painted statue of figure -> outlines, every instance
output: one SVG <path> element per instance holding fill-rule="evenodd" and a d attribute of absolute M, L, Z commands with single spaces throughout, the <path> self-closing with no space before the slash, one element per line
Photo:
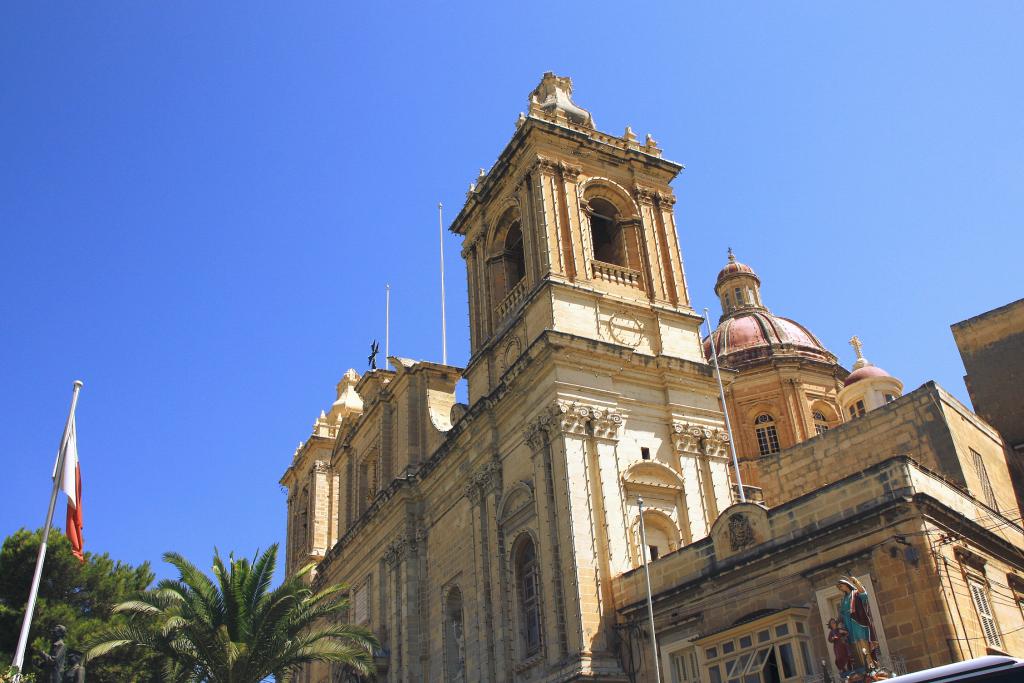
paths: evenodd
<path fill-rule="evenodd" d="M 67 647 L 64 641 L 67 631 L 65 627 L 57 624 L 51 631 L 52 642 L 50 652 L 39 652 L 42 661 L 44 672 L 42 683 L 64 683 L 64 674 L 67 655 Z"/>
<path fill-rule="evenodd" d="M 828 641 L 832 644 L 835 664 L 841 675 L 845 675 L 852 668 L 853 664 L 848 639 L 848 630 L 835 618 L 831 618 L 828 623 L 829 632 L 827 637 Z"/>
<path fill-rule="evenodd" d="M 852 656 L 855 671 L 861 674 L 878 667 L 874 657 L 874 651 L 876 638 L 872 623 L 868 595 L 858 580 L 852 577 L 843 577 L 835 584 L 843 594 L 839 608 L 839 614 L 842 625 L 848 633 L 847 637 Z"/>

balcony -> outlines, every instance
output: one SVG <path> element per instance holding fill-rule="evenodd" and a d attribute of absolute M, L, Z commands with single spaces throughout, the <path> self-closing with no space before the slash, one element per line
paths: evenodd
<path fill-rule="evenodd" d="M 641 287 L 641 274 L 639 271 L 626 267 L 595 260 L 591 262 L 593 279 L 601 280 L 630 287 Z"/>
<path fill-rule="evenodd" d="M 496 306 L 495 311 L 497 320 L 502 320 L 510 314 L 524 298 L 527 288 L 526 278 L 525 277 L 520 280 Z"/>

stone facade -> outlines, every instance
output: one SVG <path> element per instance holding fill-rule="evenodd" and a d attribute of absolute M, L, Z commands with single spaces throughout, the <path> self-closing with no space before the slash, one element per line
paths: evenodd
<path fill-rule="evenodd" d="M 726 404 L 743 422 L 736 440 L 765 501 L 737 503 L 724 413 L 687 288 L 669 184 L 682 167 L 665 159 L 652 138 L 600 133 L 591 115 L 573 102 L 570 80 L 545 73 L 499 160 L 473 184 L 451 230 L 462 237 L 468 278 L 471 354 L 466 369 L 394 356 L 391 370 L 345 373 L 330 411 L 322 412 L 280 481 L 288 490 L 287 571 L 315 562 L 314 584 L 345 583 L 349 592 L 348 621 L 368 626 L 380 637 L 379 681 L 654 681 L 639 568 L 647 562 L 654 582 L 656 630 L 671 680 L 715 683 L 710 672 L 727 664 L 720 642 L 744 643 L 746 624 L 767 635 L 785 672 L 819 673 L 826 654 L 819 619 L 832 606 L 834 577 L 840 572 L 865 577 L 885 627 L 885 652 L 916 667 L 970 656 L 979 629 L 998 619 L 1000 648 L 1020 654 L 1022 644 L 1003 585 L 1024 587 L 1018 510 L 1005 502 L 1008 479 L 998 435 L 933 384 L 852 420 L 841 415 L 837 397 L 847 373 L 804 327 L 769 315 L 753 285 L 742 301 L 745 313 L 776 331 L 769 353 L 723 357 Z M 782 443 L 762 458 L 752 422 L 758 401 L 773 406 Z M 964 591 L 989 590 L 997 613 L 983 624 Z M 303 683 L 349 680 L 343 671 L 313 664 L 301 673 Z M 728 271 L 728 291 L 756 277 L 751 269 Z M 998 503 L 980 497 L 979 458 Z M 455 384 L 468 378 L 469 403 L 455 403 Z M 828 408 L 827 430 L 815 429 L 821 404 Z"/>
<path fill-rule="evenodd" d="M 967 372 L 964 379 L 975 410 L 1001 433 L 1011 450 L 1011 466 L 1019 493 L 1024 491 L 1024 365 L 1024 299 L 1022 299 L 955 324 L 951 328 Z M 1024 498 L 1018 498 L 1018 504 L 1024 502 Z"/>
<path fill-rule="evenodd" d="M 548 74 L 530 97 L 530 108 L 493 168 L 475 183 L 451 229 L 463 237 L 469 289 L 471 356 L 465 369 L 392 357 L 393 371 L 372 370 L 355 382 L 361 410 L 326 418 L 326 436 L 316 433 L 300 448 L 282 482 L 289 488 L 289 569 L 317 559 L 316 582 L 342 582 L 350 586 L 352 620 L 373 627 L 383 642 L 380 677 L 385 680 L 626 681 L 620 659 L 612 578 L 641 564 L 641 556 L 672 552 L 706 536 L 716 517 L 734 502 L 724 424 L 713 371 L 702 355 L 698 316 L 689 303 L 669 184 L 682 167 L 664 159 L 654 140 L 599 133 L 589 115 L 571 102 L 569 80 Z M 637 497 L 643 494 L 649 549 L 640 548 Z M 455 381 L 468 378 L 469 405 L 454 404 Z M 309 681 L 333 680 L 329 667 L 311 667 L 305 674 Z"/>

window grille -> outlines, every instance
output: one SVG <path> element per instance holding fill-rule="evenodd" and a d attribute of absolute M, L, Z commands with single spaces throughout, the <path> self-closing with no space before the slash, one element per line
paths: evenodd
<path fill-rule="evenodd" d="M 999 512 L 999 507 L 983 460 L 981 455 L 973 449 L 969 449 L 972 457 L 974 467 L 980 479 L 983 495 L 988 506 Z"/>

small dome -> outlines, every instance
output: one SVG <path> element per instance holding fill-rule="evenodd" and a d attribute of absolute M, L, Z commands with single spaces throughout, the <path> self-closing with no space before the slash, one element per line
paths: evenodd
<path fill-rule="evenodd" d="M 865 365 L 854 370 L 847 377 L 844 382 L 844 386 L 850 386 L 856 382 L 867 378 L 882 377 L 892 377 L 886 370 L 874 365 Z"/>
<path fill-rule="evenodd" d="M 728 249 L 728 262 L 724 268 L 720 271 L 717 277 L 715 288 L 716 293 L 724 280 L 734 275 L 741 274 L 746 274 L 751 276 L 757 280 L 760 285 L 760 281 L 754 270 L 749 266 L 737 261 L 731 248 Z"/>
<path fill-rule="evenodd" d="M 773 315 L 764 309 L 752 309 L 728 317 L 720 323 L 713 333 L 714 344 L 721 364 L 725 366 L 734 366 L 774 356 L 800 356 L 833 364 L 836 359 L 808 329 L 792 320 Z M 706 338 L 704 342 L 705 357 L 711 360 L 711 340 Z"/>

